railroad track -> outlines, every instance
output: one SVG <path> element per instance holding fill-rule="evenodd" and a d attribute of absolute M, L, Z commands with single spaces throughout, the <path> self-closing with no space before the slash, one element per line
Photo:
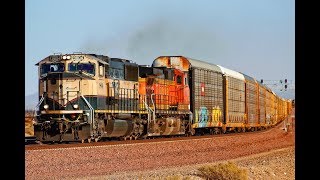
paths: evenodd
<path fill-rule="evenodd" d="M 101 139 L 102 141 L 87 143 L 82 143 L 77 141 L 75 142 L 53 143 L 41 143 L 39 142 L 27 144 L 25 146 L 25 150 L 31 150 L 52 149 L 68 148 L 83 147 L 105 146 L 118 145 L 124 145 L 142 143 L 152 143 L 159 142 L 174 141 L 195 140 L 199 139 L 216 138 L 230 136 L 244 136 L 249 135 L 255 133 L 263 133 L 268 131 L 274 128 L 279 128 L 280 124 L 282 124 L 283 123 L 279 123 L 278 125 L 272 128 L 265 129 L 257 131 L 239 132 L 235 132 L 222 134 L 208 135 L 210 134 L 191 136 L 182 136 L 172 137 L 174 136 L 166 137 L 157 137 L 145 139 L 129 140 L 111 140 Z"/>
<path fill-rule="evenodd" d="M 25 136 L 25 145 L 37 144 L 40 142 L 37 141 L 35 136 Z"/>

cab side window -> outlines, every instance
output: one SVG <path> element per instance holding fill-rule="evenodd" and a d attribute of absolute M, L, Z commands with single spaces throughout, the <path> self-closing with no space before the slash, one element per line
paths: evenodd
<path fill-rule="evenodd" d="M 104 76 L 104 65 L 101 63 L 99 63 L 99 76 L 102 77 Z"/>
<path fill-rule="evenodd" d="M 177 84 L 180 84 L 178 85 L 182 84 L 182 78 L 179 74 L 177 77 Z"/>

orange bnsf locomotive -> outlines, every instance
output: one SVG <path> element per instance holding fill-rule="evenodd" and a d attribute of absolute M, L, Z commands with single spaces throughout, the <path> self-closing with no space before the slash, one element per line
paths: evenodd
<path fill-rule="evenodd" d="M 253 78 L 241 73 L 220 66 L 181 56 L 160 56 L 154 60 L 152 66 L 139 65 L 129 60 L 118 58 L 113 58 L 103 55 L 75 53 L 77 54 L 53 55 L 49 56 L 37 63 L 39 67 L 39 102 L 35 110 L 34 133 L 37 139 L 42 142 L 97 141 L 104 138 L 134 139 L 164 136 L 191 135 L 208 133 L 213 134 L 235 131 L 241 132 L 258 130 L 270 127 L 284 120 L 291 111 L 290 101 L 279 97 L 270 89 Z"/>

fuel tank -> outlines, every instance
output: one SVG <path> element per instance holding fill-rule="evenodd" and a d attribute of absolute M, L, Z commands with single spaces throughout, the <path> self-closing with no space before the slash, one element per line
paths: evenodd
<path fill-rule="evenodd" d="M 133 124 L 131 120 L 115 119 L 111 120 L 107 120 L 106 122 L 107 122 L 105 126 L 105 131 L 103 137 L 112 137 L 129 136 L 133 129 Z"/>

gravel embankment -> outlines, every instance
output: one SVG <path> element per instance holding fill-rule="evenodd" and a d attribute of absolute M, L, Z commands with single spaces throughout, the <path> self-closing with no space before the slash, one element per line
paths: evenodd
<path fill-rule="evenodd" d="M 235 136 L 215 137 L 202 139 L 164 142 L 121 145 L 85 147 L 62 149 L 47 149 L 28 151 L 25 152 L 25 179 L 117 179 L 153 179 L 156 177 L 166 177 L 172 175 L 178 175 L 189 176 L 192 178 L 200 179 L 193 175 L 197 172 L 196 168 L 206 163 L 211 163 L 224 162 L 238 158 L 236 161 L 238 165 L 247 168 L 251 179 L 294 179 L 294 129 L 286 133 L 280 126 L 269 130 L 254 134 L 238 134 Z"/>
<path fill-rule="evenodd" d="M 119 173 L 115 173 L 110 175 L 94 176 L 89 177 L 90 179 L 95 180 L 100 180 L 105 179 L 112 180 L 135 179 L 153 179 L 151 180 L 160 179 L 165 179 L 171 177 L 178 177 L 182 180 L 183 178 L 193 180 L 204 180 L 196 175 L 200 172 L 197 169 L 205 165 L 214 165 L 220 163 L 225 163 L 228 161 L 234 162 L 236 164 L 241 168 L 247 169 L 249 180 L 295 180 L 295 153 L 293 145 L 291 147 L 274 150 L 267 152 L 243 157 L 229 160 L 224 160 L 211 163 L 198 164 L 194 165 L 190 165 L 178 167 L 166 168 L 159 169 L 146 171 L 142 171 Z M 83 178 L 74 178 L 80 180 L 88 179 L 88 176 Z"/>

